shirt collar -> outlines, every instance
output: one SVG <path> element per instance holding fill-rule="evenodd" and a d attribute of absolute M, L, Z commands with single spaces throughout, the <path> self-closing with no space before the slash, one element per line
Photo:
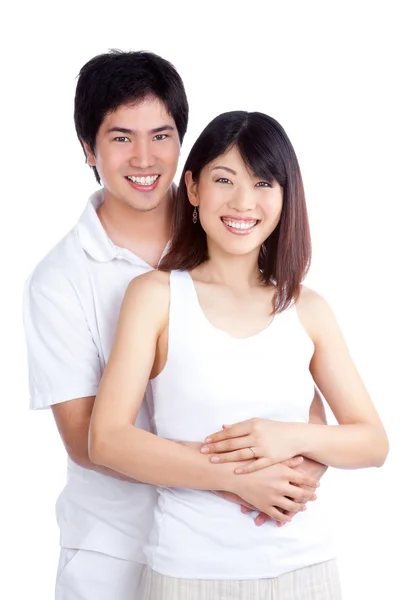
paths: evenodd
<path fill-rule="evenodd" d="M 98 262 L 109 262 L 117 258 L 124 258 L 130 262 L 136 264 L 151 268 L 145 261 L 127 249 L 116 246 L 108 236 L 98 216 L 97 211 L 104 201 L 104 191 L 101 189 L 92 194 L 89 199 L 86 207 L 77 224 L 77 230 L 79 239 L 83 250 Z M 160 262 L 169 248 L 170 243 L 169 241 L 160 259 Z"/>
<path fill-rule="evenodd" d="M 103 190 L 99 190 L 90 197 L 86 207 L 79 220 L 77 226 L 77 230 L 80 241 L 82 247 L 91 257 L 100 262 L 108 262 L 114 259 L 118 254 L 117 249 L 105 231 L 97 214 L 97 211 L 104 201 Z"/>

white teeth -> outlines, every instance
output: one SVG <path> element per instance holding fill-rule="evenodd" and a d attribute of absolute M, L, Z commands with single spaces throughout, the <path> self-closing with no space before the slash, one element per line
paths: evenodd
<path fill-rule="evenodd" d="M 228 226 L 232 228 L 238 229 L 245 230 L 251 229 L 253 227 L 257 224 L 257 220 L 251 221 L 239 221 L 226 219 L 222 219 L 223 222 Z"/>
<path fill-rule="evenodd" d="M 128 176 L 128 179 L 134 183 L 145 186 L 154 184 L 154 182 L 158 179 L 159 175 L 155 175 L 153 176 L 140 177 L 132 176 Z"/>

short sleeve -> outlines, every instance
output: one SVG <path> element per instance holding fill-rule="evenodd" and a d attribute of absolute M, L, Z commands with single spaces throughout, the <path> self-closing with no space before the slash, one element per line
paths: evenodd
<path fill-rule="evenodd" d="M 31 277 L 25 285 L 23 299 L 23 314 L 28 357 L 30 400 L 30 408 L 41 409 L 72 399 L 96 395 L 101 375 L 99 355 L 77 294 L 73 285 L 66 276 L 55 271 L 42 278 Z"/>

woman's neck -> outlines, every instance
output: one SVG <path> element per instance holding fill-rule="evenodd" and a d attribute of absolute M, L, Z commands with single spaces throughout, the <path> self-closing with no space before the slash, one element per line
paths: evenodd
<path fill-rule="evenodd" d="M 261 281 L 258 263 L 259 249 L 244 255 L 235 255 L 226 253 L 218 248 L 213 248 L 209 246 L 209 259 L 194 270 L 198 278 L 206 282 L 220 284 L 237 290 L 244 289 L 260 285 Z"/>

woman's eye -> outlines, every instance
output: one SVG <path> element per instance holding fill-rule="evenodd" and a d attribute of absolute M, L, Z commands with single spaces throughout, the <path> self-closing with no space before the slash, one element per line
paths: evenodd
<path fill-rule="evenodd" d="M 156 134 L 158 135 L 154 136 L 153 140 L 160 141 L 161 141 L 167 138 L 167 135 L 165 134 Z"/>
<path fill-rule="evenodd" d="M 232 183 L 229 179 L 225 178 L 220 178 L 216 180 L 216 182 L 223 183 L 228 183 L 228 184 Z"/>
<path fill-rule="evenodd" d="M 127 137 L 123 136 L 119 136 L 119 137 L 114 138 L 114 141 L 121 142 L 129 142 L 129 139 Z"/>
<path fill-rule="evenodd" d="M 261 187 L 271 187 L 270 183 L 269 183 L 265 181 L 261 181 L 256 184 L 256 186 Z"/>

